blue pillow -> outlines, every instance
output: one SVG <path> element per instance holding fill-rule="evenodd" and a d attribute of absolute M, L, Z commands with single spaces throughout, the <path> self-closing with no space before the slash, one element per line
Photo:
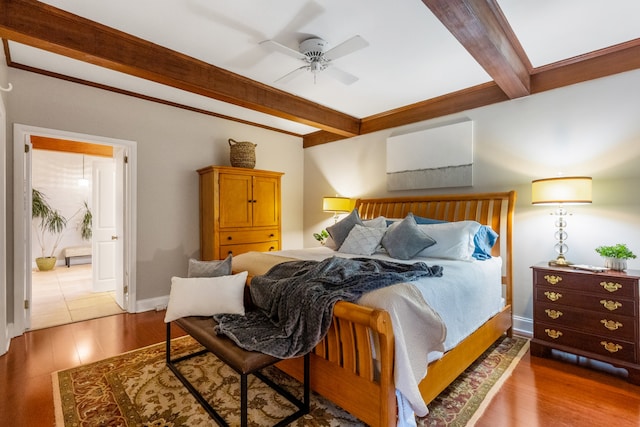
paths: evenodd
<path fill-rule="evenodd" d="M 476 259 L 481 260 L 491 259 L 491 249 L 495 244 L 499 235 L 492 229 L 488 226 L 482 225 L 477 232 L 474 237 L 475 250 L 472 256 Z"/>
<path fill-rule="evenodd" d="M 424 217 L 416 216 L 414 215 L 410 212 L 413 216 L 415 220 L 417 225 L 426 224 L 434 224 L 443 223 L 447 222 L 447 221 L 428 218 Z M 390 220 L 386 220 L 387 226 L 387 227 L 398 221 Z"/>
<path fill-rule="evenodd" d="M 433 219 L 424 217 L 416 216 L 414 214 L 414 218 L 417 224 L 433 224 L 444 223 L 448 221 Z"/>

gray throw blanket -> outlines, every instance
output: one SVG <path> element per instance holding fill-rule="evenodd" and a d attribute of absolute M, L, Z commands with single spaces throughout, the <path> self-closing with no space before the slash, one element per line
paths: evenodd
<path fill-rule="evenodd" d="M 221 314 L 213 316 L 218 323 L 217 332 L 226 335 L 244 349 L 257 351 L 281 358 L 292 358 L 308 353 L 327 333 L 331 323 L 334 304 L 340 300 L 355 302 L 366 292 L 399 283 L 412 281 L 422 277 L 442 277 L 442 266 L 428 266 L 424 263 L 404 264 L 374 259 L 333 257 L 320 261 L 291 261 L 276 265 L 263 275 L 253 277 L 250 288 L 253 302 L 259 309 L 247 312 L 245 316 L 230 314 Z"/>

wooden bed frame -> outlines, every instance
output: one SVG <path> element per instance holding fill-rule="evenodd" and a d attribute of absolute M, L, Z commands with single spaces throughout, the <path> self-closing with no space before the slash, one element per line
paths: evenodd
<path fill-rule="evenodd" d="M 394 341 L 390 315 L 385 311 L 366 307 L 346 302 L 338 302 L 334 309 L 334 320 L 328 334 L 311 355 L 311 388 L 371 426 L 395 426 L 397 412 L 393 371 Z M 503 272 L 502 281 L 504 288 L 505 307 L 457 346 L 429 365 L 427 377 L 420 383 L 420 391 L 426 403 L 430 402 L 439 394 L 478 357 L 502 335 L 511 335 L 512 321 L 512 242 L 513 216 L 516 197 L 515 191 L 510 192 L 373 199 L 362 199 L 355 202 L 362 219 L 371 219 L 381 215 L 390 218 L 404 218 L 409 211 L 419 216 L 450 221 L 474 220 L 491 227 L 501 235 L 491 254 L 503 257 Z M 296 378 L 303 379 L 302 358 L 285 360 L 276 366 Z M 377 352 L 378 367 L 373 364 L 371 342 L 372 333 L 380 343 Z"/>

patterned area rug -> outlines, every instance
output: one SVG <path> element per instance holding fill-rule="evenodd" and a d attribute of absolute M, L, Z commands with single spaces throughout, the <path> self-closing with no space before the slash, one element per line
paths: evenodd
<path fill-rule="evenodd" d="M 57 372 L 52 375 L 57 426 L 128 426 L 170 427 L 217 426 L 214 422 L 165 365 L 165 344 L 158 344 L 87 365 Z M 483 355 L 429 406 L 431 414 L 418 420 L 418 426 L 471 426 L 482 410 L 482 403 L 489 400 L 528 348 L 528 340 L 503 338 Z M 239 425 L 239 376 L 213 356 L 208 354 L 181 362 L 181 370 L 231 425 Z M 272 425 L 295 410 L 293 405 L 273 392 L 257 378 L 249 376 L 250 426 Z M 295 426 L 359 426 L 364 425 L 345 411 L 312 392 L 311 413 L 291 424 Z M 301 384 L 274 368 L 269 368 L 264 372 L 298 396 L 301 392 Z M 172 357 L 190 353 L 201 346 L 189 337 L 181 337 L 172 341 Z"/>

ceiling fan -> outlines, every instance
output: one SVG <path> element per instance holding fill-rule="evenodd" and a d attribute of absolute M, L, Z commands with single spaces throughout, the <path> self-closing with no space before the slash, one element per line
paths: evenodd
<path fill-rule="evenodd" d="M 286 83 L 290 81 L 299 75 L 307 71 L 313 73 L 315 84 L 317 74 L 324 71 L 328 75 L 347 85 L 353 84 L 359 78 L 332 65 L 332 61 L 368 46 L 370 44 L 360 36 L 357 35 L 332 48 L 327 50 L 328 44 L 325 40 L 317 37 L 313 37 L 302 41 L 299 45 L 299 51 L 294 50 L 279 43 L 272 40 L 266 40 L 259 44 L 269 49 L 283 53 L 287 55 L 303 61 L 304 65 L 290 72 L 276 80 L 275 82 Z"/>

